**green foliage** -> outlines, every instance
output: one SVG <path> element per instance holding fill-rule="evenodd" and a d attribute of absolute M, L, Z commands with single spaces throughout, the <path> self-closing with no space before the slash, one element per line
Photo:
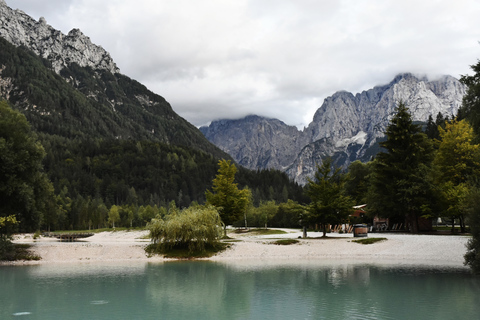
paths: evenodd
<path fill-rule="evenodd" d="M 446 117 L 445 118 L 441 112 L 439 112 L 436 117 L 436 121 L 433 121 L 433 117 L 430 115 L 426 125 L 425 132 L 425 133 L 429 139 L 434 140 L 439 140 L 440 138 L 440 129 L 444 129 L 447 122 L 448 124 L 449 122 L 448 116 Z"/>
<path fill-rule="evenodd" d="M 369 191 L 367 197 L 369 214 L 392 218 L 391 222 L 403 222 L 407 220 L 411 227 L 413 232 L 418 232 L 418 218 L 431 213 L 435 200 L 432 185 L 428 177 L 433 154 L 433 147 L 417 125 L 413 124 L 410 113 L 405 105 L 401 102 L 398 106 L 396 115 L 392 119 L 386 131 L 387 140 L 379 144 L 386 150 L 378 154 L 373 164 L 373 170 L 371 175 Z"/>
<path fill-rule="evenodd" d="M 37 261 L 41 259 L 41 257 L 30 252 L 31 245 L 27 244 L 14 244 L 10 242 L 4 242 L 0 241 L 0 260 L 9 261 L 16 261 L 20 260 L 33 261 Z"/>
<path fill-rule="evenodd" d="M 231 224 L 240 219 L 241 216 L 244 215 L 251 198 L 251 192 L 247 189 L 238 189 L 237 183 L 234 182 L 237 169 L 229 160 L 220 160 L 218 164 L 219 166 L 218 173 L 213 181 L 212 191 L 208 190 L 205 192 L 207 203 L 216 207 L 225 226 Z"/>
<path fill-rule="evenodd" d="M 477 187 L 471 189 L 469 195 L 466 200 L 466 204 L 468 208 L 468 220 L 471 231 L 472 237 L 467 244 L 467 252 L 464 257 L 465 259 L 465 265 L 469 266 L 475 274 L 480 274 L 480 190 L 477 185 Z"/>
<path fill-rule="evenodd" d="M 109 223 L 111 223 L 113 228 L 115 229 L 115 222 L 117 222 L 120 220 L 120 216 L 119 207 L 115 205 L 113 205 L 110 209 L 108 215 L 108 219 Z"/>
<path fill-rule="evenodd" d="M 480 145 L 474 143 L 474 133 L 472 127 L 464 120 L 459 121 L 454 121 L 445 124 L 445 128 L 438 127 L 441 140 L 433 162 L 433 169 L 432 173 L 436 184 L 443 201 L 442 216 L 448 217 L 454 219 L 460 219 L 461 232 L 465 232 L 465 204 L 470 188 L 469 180 L 480 173 Z M 454 227 L 452 224 L 452 232 Z"/>
<path fill-rule="evenodd" d="M 105 70 L 94 70 L 88 67 L 81 67 L 74 63 L 63 68 L 60 76 L 50 69 L 50 63 L 23 47 L 16 47 L 0 37 L 0 64 L 3 68 L 2 77 L 12 79 L 12 89 L 9 93 L 9 100 L 18 110 L 22 110 L 36 131 L 51 135 L 56 135 L 71 139 L 123 139 L 150 140 L 175 145 L 179 145 L 206 152 L 218 158 L 228 156 L 208 141 L 198 129 L 176 114 L 163 97 L 155 94 L 138 82 L 118 73 L 113 74 Z"/>
<path fill-rule="evenodd" d="M 311 202 L 308 208 L 310 222 L 322 225 L 323 231 L 323 236 L 326 236 L 327 228 L 327 224 L 333 224 L 340 223 L 347 218 L 349 214 L 353 212 L 353 202 L 351 198 L 345 194 L 344 186 L 346 177 L 341 172 L 340 168 L 332 168 L 332 160 L 328 158 L 323 162 L 321 166 L 317 165 L 317 169 L 313 180 L 308 177 L 308 183 L 306 189 L 307 194 L 311 200 Z"/>
<path fill-rule="evenodd" d="M 125 76 L 71 64 L 61 70 L 61 76 L 52 71 L 48 62 L 22 47 L 16 47 L 0 38 L 0 64 L 2 68 L 2 77 L 13 81 L 7 97 L 14 108 L 22 112 L 31 124 L 45 150 L 43 164 L 57 196 L 42 203 L 34 198 L 37 211 L 24 213 L 32 220 L 28 221 L 20 217 L 22 230 L 32 230 L 80 229 L 105 227 L 108 219 L 108 209 L 113 205 L 121 206 L 120 220 L 114 224 L 133 227 L 143 225 L 152 218 L 141 221 L 138 211 L 140 207 L 155 207 L 159 210 L 173 200 L 181 207 L 188 207 L 192 202 L 205 203 L 205 189 L 209 189 L 216 172 L 218 159 L 230 157 L 208 141 L 198 129 L 177 115 L 163 98 L 151 92 L 143 85 Z M 257 202 L 268 200 L 284 201 L 288 198 L 301 201 L 303 188 L 288 179 L 285 173 L 274 170 L 253 172 L 240 167 L 238 178 L 242 189 L 251 188 Z M 32 207 L 32 194 L 24 191 L 25 200 L 21 204 Z M 46 187 L 48 182 L 39 177 L 38 182 Z M 50 186 L 46 193 L 54 192 Z M 5 204 L 0 200 L 0 207 Z"/>
<path fill-rule="evenodd" d="M 222 233 L 222 222 L 217 210 L 211 206 L 195 206 L 166 216 L 165 219 L 153 219 L 147 226 L 150 231 L 150 236 L 153 242 L 158 245 L 162 252 L 171 250 L 177 248 L 188 248 L 190 253 L 199 252 L 204 252 L 207 245 L 214 247 Z"/>
<path fill-rule="evenodd" d="M 467 182 L 470 177 L 480 173 L 480 145 L 474 142 L 475 136 L 472 127 L 464 120 L 458 121 L 454 121 L 445 124 L 445 128 L 439 128 L 439 132 L 441 140 L 433 163 L 436 171 L 435 179 L 437 183 L 442 183 L 450 181 L 455 185 L 462 183 Z"/>
<path fill-rule="evenodd" d="M 288 233 L 282 230 L 268 229 L 260 228 L 258 229 L 251 229 L 247 232 L 249 233 L 257 235 L 274 235 L 280 234 L 284 234 Z"/>
<path fill-rule="evenodd" d="M 19 223 L 17 220 L 15 215 L 12 215 L 4 217 L 0 217 L 0 237 L 3 238 L 8 238 L 13 232 L 13 228 Z"/>
<path fill-rule="evenodd" d="M 345 184 L 345 188 L 346 194 L 350 196 L 354 201 L 358 205 L 366 203 L 366 199 L 368 191 L 369 185 L 369 176 L 371 172 L 372 168 L 371 163 L 365 164 L 357 160 L 351 163 L 348 168 L 347 178 Z"/>
<path fill-rule="evenodd" d="M 288 245 L 297 244 L 301 241 L 294 239 L 280 239 L 282 240 L 277 240 L 273 242 L 273 244 L 278 245 Z"/>
<path fill-rule="evenodd" d="M 43 171 L 42 160 L 45 155 L 45 151 L 31 130 L 26 118 L 18 112 L 11 109 L 5 101 L 0 101 L 0 215 L 15 215 L 20 222 L 20 228 L 24 231 L 33 231 L 38 229 L 42 223 L 43 213 L 48 212 L 55 214 L 55 202 L 52 185 Z"/>
<path fill-rule="evenodd" d="M 264 226 L 266 230 L 268 224 L 278 212 L 278 205 L 276 205 L 275 201 L 262 201 L 259 207 L 253 208 L 252 209 L 248 218 L 250 226 Z M 250 221 L 250 215 L 253 218 Z M 251 221 L 254 220 L 255 222 Z"/>
<path fill-rule="evenodd" d="M 296 228 L 301 227 L 301 220 L 305 212 L 305 207 L 294 201 L 289 199 L 288 202 L 277 204 L 273 201 L 262 201 L 258 207 L 250 206 L 247 210 L 247 217 L 248 227 L 261 227 L 265 228 L 266 225 L 271 227 L 282 228 Z M 233 224 L 236 227 L 240 227 L 244 226 L 244 221 L 240 220 Z"/>
<path fill-rule="evenodd" d="M 378 242 L 385 241 L 388 239 L 386 238 L 365 238 L 363 239 L 355 240 L 351 241 L 353 242 L 366 245 L 369 244 L 377 243 Z"/>
<path fill-rule="evenodd" d="M 471 125 L 477 137 L 480 136 L 480 71 L 480 60 L 478 60 L 476 65 L 472 65 L 471 68 L 474 72 L 474 75 L 465 75 L 461 77 L 460 81 L 467 86 L 467 90 L 462 102 L 462 106 L 459 110 L 458 116 L 459 120 L 466 119 Z"/>

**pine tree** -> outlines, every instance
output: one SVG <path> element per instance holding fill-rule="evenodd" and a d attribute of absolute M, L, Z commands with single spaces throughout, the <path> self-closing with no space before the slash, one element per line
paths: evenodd
<path fill-rule="evenodd" d="M 392 218 L 395 221 L 403 222 L 406 220 L 410 225 L 413 232 L 418 232 L 418 217 L 430 214 L 433 195 L 431 185 L 428 179 L 429 165 L 432 159 L 432 147 L 425 134 L 421 133 L 419 126 L 413 124 L 411 116 L 404 103 L 400 102 L 397 108 L 397 113 L 392 119 L 385 133 L 387 140 L 379 144 L 386 150 L 379 153 L 375 159 L 368 198 L 369 214 Z"/>
<path fill-rule="evenodd" d="M 309 220 L 314 223 L 322 225 L 323 235 L 325 238 L 328 224 L 341 223 L 344 218 L 345 220 L 353 210 L 354 203 L 351 198 L 344 193 L 345 177 L 341 172 L 341 168 L 336 168 L 332 169 L 332 159 L 328 158 L 322 162 L 322 166 L 318 166 L 313 179 L 308 178 L 308 182 L 306 188 L 306 192 L 311 201 L 308 208 L 309 214 Z"/>
<path fill-rule="evenodd" d="M 473 76 L 465 75 L 461 77 L 460 81 L 467 86 L 466 94 L 463 99 L 462 106 L 459 110 L 458 120 L 467 119 L 472 126 L 475 133 L 478 137 L 480 134 L 480 70 L 480 59 L 476 65 L 472 65 L 471 68 L 475 73 Z"/>
<path fill-rule="evenodd" d="M 234 164 L 232 164 L 230 160 L 219 160 L 219 166 L 218 173 L 213 181 L 212 191 L 207 190 L 206 193 L 207 204 L 210 204 L 216 207 L 224 224 L 224 231 L 226 237 L 226 226 L 231 224 L 240 219 L 245 213 L 246 208 L 251 201 L 251 193 L 249 189 L 244 189 L 240 190 L 235 182 L 235 175 L 237 170 Z"/>

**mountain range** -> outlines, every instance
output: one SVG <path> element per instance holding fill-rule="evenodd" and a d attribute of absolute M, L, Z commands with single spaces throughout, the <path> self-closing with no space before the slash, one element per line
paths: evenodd
<path fill-rule="evenodd" d="M 453 77 L 445 76 L 432 80 L 407 73 L 398 75 L 390 83 L 355 94 L 343 91 L 338 92 L 327 98 L 315 114 L 311 123 L 302 131 L 281 121 L 252 115 L 238 120 L 218 120 L 199 130 L 176 113 L 164 98 L 150 91 L 142 84 L 122 74 L 107 51 L 95 44 L 77 28 L 65 34 L 51 27 L 43 17 L 37 21 L 20 10 L 13 10 L 7 6 L 4 0 L 0 0 L 0 96 L 25 115 L 36 132 L 47 137 L 60 137 L 74 141 L 88 141 L 97 139 L 151 141 L 194 149 L 211 155 L 213 159 L 228 158 L 249 169 L 277 169 L 287 173 L 289 177 L 302 184 L 313 174 L 316 164 L 328 156 L 333 156 L 336 164 L 344 167 L 356 160 L 367 161 L 379 151 L 378 141 L 385 137 L 383 133 L 399 101 L 404 101 L 409 108 L 415 121 L 424 122 L 431 116 L 435 117 L 439 112 L 450 117 L 456 114 L 465 93 L 465 87 Z"/>
<path fill-rule="evenodd" d="M 400 100 L 406 104 L 415 122 L 426 122 L 431 115 L 434 119 L 440 113 L 451 118 L 456 115 L 465 94 L 465 86 L 453 77 L 447 75 L 431 80 L 424 76 L 417 76 L 410 73 L 398 74 L 390 83 L 355 94 L 344 91 L 340 91 L 327 98 L 316 112 L 311 123 L 304 130 L 300 130 L 277 119 L 270 119 L 252 115 L 238 120 L 218 120 L 200 129 L 208 139 L 230 155 L 240 164 L 248 168 L 255 169 L 275 168 L 284 171 L 299 184 L 305 184 L 308 177 L 312 177 L 317 165 L 326 157 L 332 157 L 337 166 L 345 167 L 354 160 L 369 161 L 380 149 L 378 144 L 384 137 L 384 132 Z"/>
<path fill-rule="evenodd" d="M 86 137 L 124 139 L 149 139 L 165 143 L 186 146 L 201 150 L 220 158 L 229 158 L 229 156 L 210 143 L 197 128 L 178 115 L 164 98 L 150 91 L 140 83 L 122 74 L 108 52 L 101 47 L 92 43 L 79 29 L 73 29 L 66 35 L 50 26 L 43 17 L 37 21 L 22 11 L 9 8 L 4 0 L 0 0 L 0 95 L 11 103 L 14 107 L 23 112 L 36 131 L 72 138 Z"/>

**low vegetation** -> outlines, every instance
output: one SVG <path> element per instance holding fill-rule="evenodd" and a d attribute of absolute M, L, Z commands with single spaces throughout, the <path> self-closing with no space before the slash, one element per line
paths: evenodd
<path fill-rule="evenodd" d="M 30 251 L 31 245 L 27 244 L 15 244 L 9 241 L 2 241 L 0 244 L 0 261 L 16 261 L 21 260 L 32 261 L 36 261 L 41 259 L 39 256 L 34 254 Z"/>
<path fill-rule="evenodd" d="M 147 226 L 150 231 L 150 237 L 154 243 L 147 247 L 147 253 L 152 254 L 163 254 L 164 256 L 177 255 L 192 257 L 203 257 L 209 252 L 214 252 L 225 249 L 226 245 L 220 243 L 219 239 L 222 237 L 223 225 L 217 210 L 211 206 L 194 206 L 180 211 L 176 208 L 172 208 L 167 216 L 163 219 L 159 217 L 152 220 Z"/>
<path fill-rule="evenodd" d="M 255 228 L 254 229 L 250 229 L 245 231 L 245 229 L 238 229 L 234 232 L 239 233 L 246 233 L 258 235 L 270 235 L 285 234 L 288 232 L 281 230 L 271 229 Z"/>
<path fill-rule="evenodd" d="M 280 239 L 282 240 L 277 240 L 272 244 L 279 245 L 290 245 L 299 243 L 301 241 L 294 239 Z"/>
<path fill-rule="evenodd" d="M 366 244 L 371 244 L 387 240 L 387 238 L 363 238 L 365 239 L 353 240 L 352 242 L 363 244 L 368 245 Z"/>

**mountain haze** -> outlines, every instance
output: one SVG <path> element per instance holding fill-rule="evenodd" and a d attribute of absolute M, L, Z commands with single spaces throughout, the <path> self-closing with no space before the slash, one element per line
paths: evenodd
<path fill-rule="evenodd" d="M 321 163 L 322 159 L 329 156 L 334 157 L 336 165 L 345 166 L 356 160 L 367 161 L 380 150 L 376 142 L 384 137 L 384 132 L 395 111 L 398 102 L 404 101 L 412 114 L 414 122 L 426 122 L 431 114 L 434 119 L 440 111 L 444 116 L 452 117 L 456 115 L 465 93 L 465 86 L 452 76 L 443 76 L 434 80 L 405 73 L 397 76 L 388 84 L 355 94 L 344 91 L 337 92 L 324 100 L 323 104 L 316 112 L 311 123 L 302 132 L 278 120 L 251 116 L 238 120 L 224 120 L 214 121 L 207 127 L 200 128 L 205 136 L 241 164 L 252 169 L 275 168 L 285 171 L 292 178 L 302 184 L 306 183 L 306 178 L 313 175 L 316 163 Z"/>

